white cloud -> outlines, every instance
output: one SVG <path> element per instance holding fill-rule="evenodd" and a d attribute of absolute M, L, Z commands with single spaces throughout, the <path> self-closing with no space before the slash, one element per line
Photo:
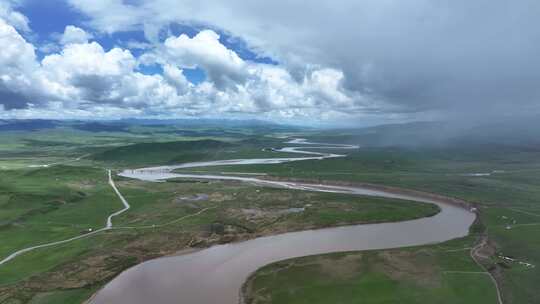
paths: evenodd
<path fill-rule="evenodd" d="M 109 51 L 105 51 L 99 43 L 95 42 L 87 43 L 71 44 L 66 46 L 61 53 L 46 56 L 42 62 L 44 69 L 54 73 L 60 78 L 64 79 L 73 74 L 84 75 L 117 76 L 132 71 L 136 64 L 136 61 L 130 51 L 118 48 L 114 48 Z"/>
<path fill-rule="evenodd" d="M 11 25 L 15 28 L 21 31 L 28 32 L 30 31 L 29 22 L 27 17 L 22 14 L 18 12 L 13 10 L 10 4 L 7 0 L 6 2 L 0 2 L 0 18 L 4 19 L 4 21 Z"/>
<path fill-rule="evenodd" d="M 344 76 L 343 72 L 335 69 L 326 68 L 324 69 L 316 70 L 309 74 L 304 81 L 304 85 L 307 90 L 325 100 L 329 103 L 334 103 L 336 106 L 345 107 L 352 106 L 355 100 L 346 94 L 343 87 Z"/>
<path fill-rule="evenodd" d="M 43 89 L 48 91 L 49 94 L 64 100 L 87 100 L 95 102 L 111 102 L 120 97 L 115 94 L 115 90 L 124 75 L 132 73 L 136 64 L 136 60 L 129 51 L 115 48 L 107 52 L 96 42 L 91 43 L 69 44 L 65 46 L 61 53 L 48 55 L 41 62 L 40 78 L 45 82 Z"/>
<path fill-rule="evenodd" d="M 90 1 L 84 1 L 70 2 L 73 6 L 91 14 L 101 15 L 103 19 L 99 30 L 110 34 L 122 29 L 124 30 L 132 28 L 133 20 L 136 20 L 146 14 L 144 11 L 141 11 L 133 6 L 126 4 L 121 0 L 94 0 Z"/>
<path fill-rule="evenodd" d="M 1 101 L 0 116 L 5 117 L 16 115 L 20 117 L 51 117 L 56 113 L 58 117 L 103 117 L 132 115 L 169 117 L 188 116 L 208 116 L 213 117 L 227 115 L 237 117 L 255 115 L 275 119 L 293 119 L 297 117 L 322 118 L 337 105 L 343 110 L 354 112 L 359 109 L 342 85 L 344 74 L 336 69 L 313 67 L 306 69 L 304 75 L 294 77 L 285 67 L 245 61 L 233 50 L 229 49 L 219 41 L 219 35 L 210 30 L 203 31 L 191 38 L 185 35 L 170 38 L 138 59 L 128 50 L 117 47 L 106 51 L 98 42 L 87 42 L 87 37 L 80 29 L 67 27 L 63 39 L 64 44 L 59 52 L 46 55 L 39 63 L 34 52 L 34 46 L 26 41 L 13 27 L 2 21 L 0 25 L 0 43 L 6 47 L 0 55 L 0 74 L 4 93 L 18 100 L 18 104 Z M 199 67 L 208 75 L 208 79 L 197 85 L 190 83 L 181 69 Z M 144 75 L 137 69 L 140 63 L 160 64 L 163 74 Z"/>
<path fill-rule="evenodd" d="M 179 94 L 183 94 L 192 86 L 191 84 L 184 75 L 182 70 L 176 67 L 166 63 L 163 67 L 163 76 L 169 84 L 176 88 Z"/>
<path fill-rule="evenodd" d="M 200 32 L 192 38 L 184 34 L 177 37 L 170 37 L 165 40 L 164 46 L 167 59 L 182 67 L 189 68 L 200 67 L 204 69 L 209 77 L 218 87 L 222 88 L 233 83 L 242 82 L 245 78 L 245 62 L 232 50 L 227 49 L 219 40 L 220 36 L 212 30 L 205 30 Z"/>
<path fill-rule="evenodd" d="M 297 81 L 284 67 L 243 61 L 234 50 L 229 49 L 219 41 L 219 35 L 212 30 L 204 30 L 191 38 L 186 35 L 182 35 L 166 39 L 161 52 L 147 54 L 151 62 L 167 62 L 164 76 L 169 73 L 168 69 L 174 65 L 189 68 L 200 67 L 207 73 L 208 79 L 215 87 L 216 93 L 209 99 L 224 112 L 232 112 L 259 113 L 291 108 L 304 109 L 311 107 L 317 107 L 321 110 L 331 107 L 340 106 L 344 112 L 358 107 L 343 87 L 343 72 L 328 68 L 313 68 L 308 71 Z"/>
<path fill-rule="evenodd" d="M 537 107 L 540 96 L 540 56 L 540 43 L 537 38 L 540 34 L 540 1 L 526 0 L 516 2 L 484 0 L 429 1 L 425 0 L 397 1 L 372 0 L 316 1 L 307 8 L 304 2 L 281 0 L 270 1 L 210 0 L 139 0 L 127 5 L 118 0 L 111 6 L 80 0 L 69 0 L 72 5 L 88 15 L 92 26 L 98 30 L 109 31 L 113 28 L 118 31 L 136 28 L 146 31 L 147 37 L 156 37 L 159 30 L 173 23 L 204 25 L 218 29 L 245 40 L 250 47 L 277 60 L 298 81 L 303 81 L 312 66 L 333 69 L 344 74 L 340 84 L 349 91 L 357 104 L 368 103 L 382 111 L 396 112 L 405 113 L 432 111 L 460 114 L 474 112 L 480 119 L 487 109 L 495 107 L 502 113 L 521 112 Z M 351 101 L 330 92 L 328 86 L 320 97 L 337 99 L 348 105 Z M 318 82 L 322 79 L 307 79 L 306 82 Z M 174 11 L 170 7 L 182 7 Z"/>
<path fill-rule="evenodd" d="M 154 46 L 151 43 L 143 42 L 131 39 L 126 42 L 125 41 L 125 46 L 129 49 L 138 49 L 145 50 L 150 49 Z"/>
<path fill-rule="evenodd" d="M 13 27 L 0 18 L 0 44 L 2 47 L 0 54 L 0 101 L 4 104 L 4 108 L 15 108 L 24 107 L 27 102 L 23 95 L 32 91 L 32 73 L 37 67 L 35 51 L 33 46 L 25 41 Z"/>
<path fill-rule="evenodd" d="M 3 19 L 0 19 L 0 45 L 2 45 L 2 50 L 0 53 L 0 70 L 3 75 L 8 76 L 8 74 L 21 74 L 34 68 L 36 58 L 34 48 L 31 44 L 27 43 L 23 37 L 10 25 L 6 23 Z"/>
<path fill-rule="evenodd" d="M 84 30 L 78 27 L 72 25 L 68 25 L 67 27 L 66 25 L 64 32 L 60 38 L 60 43 L 63 44 L 81 43 L 85 43 L 93 37 L 92 35 L 88 33 Z"/>

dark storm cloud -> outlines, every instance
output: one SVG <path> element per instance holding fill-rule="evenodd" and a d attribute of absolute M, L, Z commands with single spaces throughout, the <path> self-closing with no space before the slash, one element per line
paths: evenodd
<path fill-rule="evenodd" d="M 323 35 L 315 45 L 316 49 L 326 51 L 313 57 L 313 61 L 325 61 L 345 70 L 347 88 L 362 92 L 370 92 L 381 99 L 402 107 L 404 111 L 442 110 L 449 113 L 460 112 L 476 112 L 480 115 L 487 108 L 494 107 L 508 111 L 520 111 L 538 103 L 540 95 L 540 36 L 540 2 L 532 1 L 507 2 L 503 1 L 443 1 L 427 3 L 423 1 L 395 3 L 384 8 L 389 2 L 382 1 L 380 7 L 370 9 L 355 4 L 358 15 L 357 23 L 340 23 L 332 35 Z"/>

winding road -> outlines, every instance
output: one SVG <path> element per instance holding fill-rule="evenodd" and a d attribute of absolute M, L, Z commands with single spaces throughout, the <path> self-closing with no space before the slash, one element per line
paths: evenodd
<path fill-rule="evenodd" d="M 0 261 L 0 266 L 7 263 L 17 257 L 25 253 L 38 249 L 43 248 L 50 247 L 67 243 L 73 241 L 89 237 L 101 232 L 108 230 L 113 228 L 112 218 L 121 214 L 130 209 L 130 205 L 117 188 L 112 177 L 111 170 L 108 170 L 108 182 L 115 192 L 120 199 L 124 206 L 124 208 L 111 214 L 107 218 L 105 227 L 95 230 L 91 232 L 80 235 L 70 238 L 58 241 L 47 243 L 42 244 L 22 249 L 12 253 Z"/>
<path fill-rule="evenodd" d="M 487 270 L 480 260 L 481 259 L 489 259 L 489 256 L 485 256 L 479 253 L 483 247 L 487 245 L 487 236 L 482 236 L 480 240 L 470 251 L 470 256 L 473 260 L 480 268 L 484 270 L 483 272 L 478 272 L 488 276 L 493 283 L 496 290 L 498 304 L 503 304 L 503 299 L 501 290 L 499 286 L 499 283 L 494 276 L 494 275 Z"/>
<path fill-rule="evenodd" d="M 121 214 L 130 209 L 130 206 L 128 202 L 123 196 L 116 186 L 112 177 L 111 170 L 107 170 L 108 178 L 108 182 L 122 203 L 124 208 L 111 214 L 107 218 L 105 227 L 80 235 L 66 239 L 32 246 L 18 250 L 10 254 L 1 260 L 0 261 L 0 267 L 17 257 L 25 253 L 38 249 L 50 247 L 67 243 L 92 236 L 104 231 L 113 229 L 112 218 Z M 316 157 L 317 160 L 326 157 L 339 157 L 344 155 L 325 154 L 314 152 L 309 152 L 295 151 L 300 147 L 291 147 L 277 150 L 278 151 L 293 153 L 299 153 L 320 155 L 322 157 Z M 44 165 L 29 166 L 32 167 L 49 167 L 54 165 L 66 163 L 67 162 L 60 162 L 56 163 L 52 163 Z M 77 161 L 89 155 L 85 154 L 70 161 Z M 356 148 L 356 146 L 344 145 L 336 145 L 338 146 L 348 148 Z M 311 156 L 304 158 L 294 159 L 296 160 L 316 159 Z M 289 143 L 303 143 L 302 139 L 292 141 Z M 199 164 L 194 166 L 205 166 L 206 163 L 197 163 Z M 177 166 L 178 168 L 183 167 L 188 168 L 186 163 L 184 166 Z M 121 228 L 138 228 L 136 227 L 118 227 Z M 161 170 L 159 167 L 150 170 Z M 281 162 L 285 159 L 275 159 Z M 143 172 L 149 169 L 144 169 Z"/>

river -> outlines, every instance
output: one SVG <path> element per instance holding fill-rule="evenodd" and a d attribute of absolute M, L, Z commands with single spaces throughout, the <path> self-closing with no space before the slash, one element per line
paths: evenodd
<path fill-rule="evenodd" d="M 160 258 L 142 263 L 126 270 L 97 293 L 90 303 L 96 304 L 170 304 L 174 303 L 189 304 L 235 304 L 239 302 L 241 286 L 252 272 L 267 264 L 286 259 L 310 255 L 335 252 L 384 249 L 431 244 L 465 236 L 475 217 L 474 213 L 466 209 L 446 202 L 446 200 L 411 194 L 399 194 L 395 192 L 348 186 L 333 186 L 291 182 L 271 181 L 250 177 L 184 174 L 174 173 L 174 169 L 227 165 L 258 164 L 273 164 L 286 162 L 339 157 L 346 156 L 341 154 L 312 152 L 316 149 L 355 149 L 357 146 L 311 143 L 297 138 L 288 143 L 306 145 L 311 151 L 303 151 L 301 147 L 286 147 L 275 151 L 293 153 L 302 153 L 310 156 L 291 158 L 243 159 L 189 163 L 173 166 L 162 166 L 122 171 L 120 175 L 147 181 L 158 181 L 170 178 L 189 178 L 237 180 L 265 186 L 315 191 L 342 193 L 393 198 L 433 203 L 442 209 L 436 216 L 401 222 L 357 225 L 287 233 L 273 236 L 263 237 L 241 242 L 215 246 L 189 254 Z"/>

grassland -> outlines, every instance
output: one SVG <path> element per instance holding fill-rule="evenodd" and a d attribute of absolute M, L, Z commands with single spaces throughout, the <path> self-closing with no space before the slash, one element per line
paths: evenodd
<path fill-rule="evenodd" d="M 283 261 L 264 267 L 251 276 L 244 286 L 244 293 L 248 295 L 246 299 L 246 304 L 283 303 L 366 303 L 370 304 L 389 303 L 496 303 L 494 287 L 489 277 L 469 258 L 466 246 L 469 242 L 465 240 L 449 241 L 443 245 L 368 252 L 342 253 L 307 257 Z"/>
<path fill-rule="evenodd" d="M 268 189 L 235 182 L 205 182 L 182 180 L 153 184 L 117 178 L 117 185 L 132 207 L 128 212 L 114 219 L 114 229 L 91 237 L 52 247 L 36 250 L 25 254 L 0 267 L 0 303 L 15 303 L 76 303 L 85 298 L 125 268 L 145 260 L 173 253 L 186 248 L 197 248 L 282 232 L 348 224 L 402 220 L 435 214 L 439 210 L 434 205 L 385 199 L 354 197 L 336 194 L 313 193 L 280 189 Z M 121 208 L 120 202 L 108 185 L 106 171 L 102 168 L 89 166 L 82 162 L 47 167 L 0 171 L 0 218 L 2 222 L 0 256 L 4 257 L 16 250 L 30 246 L 80 235 L 104 226 L 107 215 Z"/>
<path fill-rule="evenodd" d="M 0 303 L 79 303 L 122 270 L 139 262 L 192 247 L 202 247 L 286 231 L 347 224 L 399 220 L 433 214 L 436 210 L 430 205 L 394 202 L 390 200 L 357 198 L 347 196 L 261 188 L 232 182 L 204 182 L 181 180 L 149 185 L 144 183 L 119 178 L 117 184 L 133 208 L 113 221 L 118 228 L 90 238 L 25 254 L 0 269 Z M 172 127 L 137 126 L 126 129 L 105 129 L 98 132 L 58 128 L 50 130 L 1 132 L 0 138 L 0 256 L 29 245 L 76 235 L 103 226 L 106 215 L 122 206 L 106 183 L 105 169 L 202 160 L 284 156 L 261 148 L 282 146 L 281 140 L 266 136 L 264 132 L 244 130 L 224 131 L 201 129 L 191 132 Z M 540 283 L 540 187 L 540 152 L 533 148 L 489 147 L 459 148 L 362 148 L 355 151 L 343 150 L 350 157 L 274 165 L 197 168 L 200 172 L 268 172 L 272 177 L 373 183 L 415 189 L 457 197 L 476 203 L 480 209 L 482 224 L 495 253 L 484 264 L 499 277 L 505 303 L 540 303 L 536 286 Z M 301 299 L 330 303 L 379 303 L 400 301 L 409 303 L 494 303 L 494 290 L 485 274 L 464 273 L 481 271 L 470 258 L 468 249 L 474 245 L 475 236 L 434 246 L 366 253 L 351 253 L 307 258 L 270 266 L 256 273 L 247 294 L 260 303 L 303 303 Z M 312 140 L 336 142 L 351 141 L 351 136 L 326 134 L 313 136 Z M 41 169 L 28 166 L 55 164 Z M 344 277 L 338 270 L 350 268 Z"/>
<path fill-rule="evenodd" d="M 244 158 L 298 157 L 298 154 L 288 153 L 283 153 L 277 154 L 266 149 L 265 148 L 281 144 L 278 140 L 268 138 L 261 140 L 251 140 L 249 139 L 231 142 L 206 139 L 185 141 L 177 141 L 153 143 L 138 143 L 110 149 L 94 154 L 89 158 L 100 163 L 111 164 L 117 166 L 130 167 L 154 165 L 175 164 L 187 162 Z"/>
<path fill-rule="evenodd" d="M 233 128 L 213 127 L 181 127 L 169 125 L 114 125 L 63 123 L 56 127 L 46 128 L 26 129 L 9 128 L 5 131 L 0 124 L 0 170 L 17 169 L 54 163 L 72 162 L 76 158 L 84 156 L 85 164 L 95 164 L 101 166 L 123 166 L 135 164 L 142 165 L 166 162 L 174 160 L 181 161 L 183 157 L 193 157 L 196 148 L 202 148 L 203 158 L 221 153 L 220 157 L 240 152 L 237 148 L 243 148 L 249 155 L 254 155 L 269 143 L 277 143 L 277 140 L 266 136 L 268 129 L 247 128 L 237 127 Z M 209 142 L 220 140 L 216 147 L 204 147 Z M 147 158 L 141 160 L 141 151 L 150 153 Z M 153 145 L 161 143 L 165 143 L 161 148 Z M 192 143 L 196 141 L 200 142 L 193 145 L 184 144 L 188 142 Z M 233 148 L 233 142 L 242 142 Z M 178 145 L 177 149 L 171 152 L 174 145 Z"/>
<path fill-rule="evenodd" d="M 109 187 L 106 182 L 104 170 L 90 167 L 75 167 L 59 165 L 49 168 L 43 168 L 31 170 L 1 171 L 0 176 L 1 187 L 0 192 L 0 237 L 2 241 L 0 245 L 0 256 L 5 256 L 18 249 L 41 243 L 60 240 L 80 234 L 89 229 L 103 228 L 105 216 L 118 208 L 114 194 L 109 191 Z"/>
<path fill-rule="evenodd" d="M 463 150 L 454 148 L 436 149 L 368 148 L 357 150 L 346 158 L 317 161 L 309 161 L 271 166 L 244 166 L 242 172 L 268 172 L 272 175 L 282 178 L 301 178 L 319 180 L 329 180 L 363 182 L 414 189 L 442 194 L 463 199 L 475 203 L 480 209 L 481 214 L 480 218 L 495 252 L 485 266 L 496 274 L 502 288 L 504 303 L 540 303 L 540 296 L 536 287 L 540 282 L 540 216 L 540 189 L 538 185 L 540 181 L 540 151 L 532 149 L 501 147 L 477 147 Z M 233 168 L 222 167 L 205 169 L 210 170 L 227 171 Z M 526 266 L 522 263 L 527 263 L 534 266 Z M 512 261 L 502 257 L 511 257 Z M 197 168 L 203 172 L 205 168 Z"/>

